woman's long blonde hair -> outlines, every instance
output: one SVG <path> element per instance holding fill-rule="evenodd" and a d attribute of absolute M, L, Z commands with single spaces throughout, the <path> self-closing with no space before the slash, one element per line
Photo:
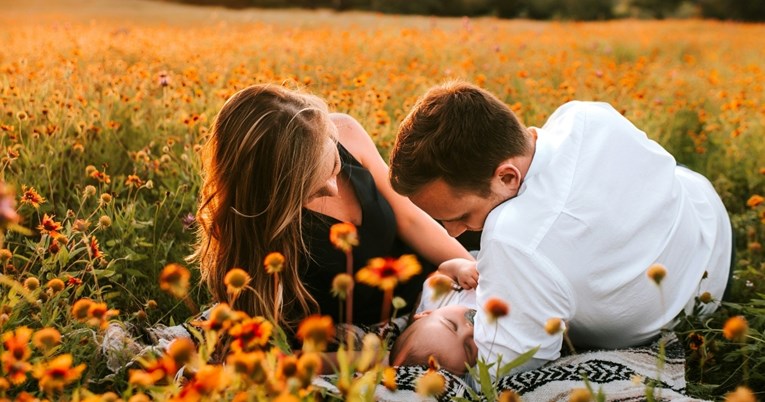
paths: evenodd
<path fill-rule="evenodd" d="M 263 316 L 289 330 L 304 316 L 317 308 L 316 302 L 303 285 L 297 273 L 301 255 L 308 257 L 301 230 L 303 205 L 322 178 L 316 177 L 327 139 L 329 121 L 326 104 L 317 97 L 289 90 L 277 85 L 255 85 L 239 91 L 228 99 L 213 122 L 211 135 L 202 152 L 203 183 L 197 218 L 199 225 L 196 249 L 191 259 L 199 262 L 202 275 L 216 301 L 228 301 L 224 277 L 231 268 L 243 268 L 252 278 L 251 286 L 255 291 L 248 290 L 239 295 L 233 306 L 250 314 Z M 264 257 L 271 252 L 281 252 L 286 260 L 280 276 L 280 288 L 275 291 L 273 279 L 263 267 Z"/>

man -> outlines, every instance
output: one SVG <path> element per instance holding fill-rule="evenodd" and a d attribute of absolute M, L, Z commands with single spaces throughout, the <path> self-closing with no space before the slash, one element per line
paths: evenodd
<path fill-rule="evenodd" d="M 476 326 L 474 336 L 480 355 L 492 362 L 501 354 L 504 363 L 540 344 L 540 348 L 527 370 L 559 357 L 563 333 L 547 334 L 544 328 L 548 319 L 559 318 L 567 323 L 570 339 L 580 347 L 618 348 L 650 343 L 682 309 L 691 309 L 697 296 L 707 291 L 718 301 L 726 288 L 732 249 L 730 221 L 723 205 L 708 179 L 677 164 L 672 156 L 606 103 L 570 102 L 557 109 L 542 128 L 525 127 L 504 103 L 488 92 L 470 84 L 454 82 L 430 89 L 401 124 L 390 159 L 390 177 L 393 188 L 438 220 L 454 237 L 465 231 L 483 230 L 477 264 L 479 275 L 476 300 L 481 307 L 493 296 L 509 302 L 512 312 L 492 325 Z M 646 277 L 646 270 L 655 263 L 666 267 L 667 274 L 659 286 Z M 487 322 L 486 313 L 479 307 L 476 321 Z M 715 309 L 717 302 L 705 305 L 707 313 Z"/>

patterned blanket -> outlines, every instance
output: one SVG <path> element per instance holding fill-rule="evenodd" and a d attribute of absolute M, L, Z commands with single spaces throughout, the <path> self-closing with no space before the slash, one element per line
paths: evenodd
<path fill-rule="evenodd" d="M 642 401 L 647 399 L 646 392 L 652 386 L 655 400 L 699 401 L 685 394 L 684 359 L 683 346 L 672 333 L 648 346 L 616 350 L 587 351 L 563 357 L 540 368 L 512 375 L 499 379 L 498 390 L 513 390 L 526 401 L 568 401 L 572 389 L 585 387 L 584 377 L 587 378 L 595 392 L 602 391 L 608 401 Z M 388 402 L 409 401 L 426 401 L 434 399 L 421 397 L 415 393 L 416 380 L 426 372 L 426 368 L 417 366 L 397 366 L 397 391 L 392 392 L 378 384 L 375 394 L 376 400 Z M 472 380 L 458 377 L 441 369 L 440 373 L 447 379 L 445 392 L 439 397 L 438 401 L 449 401 L 456 397 L 471 399 L 467 389 Z M 334 376 L 325 376 L 315 381 L 315 385 L 336 392 L 333 382 Z M 659 370 L 660 342 L 664 343 L 664 367 Z"/>

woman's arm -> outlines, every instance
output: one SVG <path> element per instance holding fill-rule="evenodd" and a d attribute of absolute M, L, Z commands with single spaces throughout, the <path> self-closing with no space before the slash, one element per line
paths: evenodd
<path fill-rule="evenodd" d="M 330 115 L 338 130 L 339 140 L 365 168 L 369 170 L 379 191 L 391 205 L 395 216 L 399 235 L 419 254 L 432 263 L 437 265 L 447 260 L 455 258 L 474 259 L 457 240 L 449 236 L 445 229 L 407 198 L 400 195 L 393 190 L 389 182 L 387 165 L 379 153 L 373 141 L 361 125 L 352 117 L 344 114 L 334 113 Z"/>

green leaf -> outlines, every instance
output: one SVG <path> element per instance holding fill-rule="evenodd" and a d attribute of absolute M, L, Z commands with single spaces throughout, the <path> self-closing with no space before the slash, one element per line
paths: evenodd
<path fill-rule="evenodd" d="M 503 366 L 499 368 L 497 377 L 499 378 L 504 376 L 508 374 L 511 370 L 524 364 L 530 360 L 536 353 L 540 347 L 539 345 L 534 348 L 520 355 L 510 362 Z"/>

